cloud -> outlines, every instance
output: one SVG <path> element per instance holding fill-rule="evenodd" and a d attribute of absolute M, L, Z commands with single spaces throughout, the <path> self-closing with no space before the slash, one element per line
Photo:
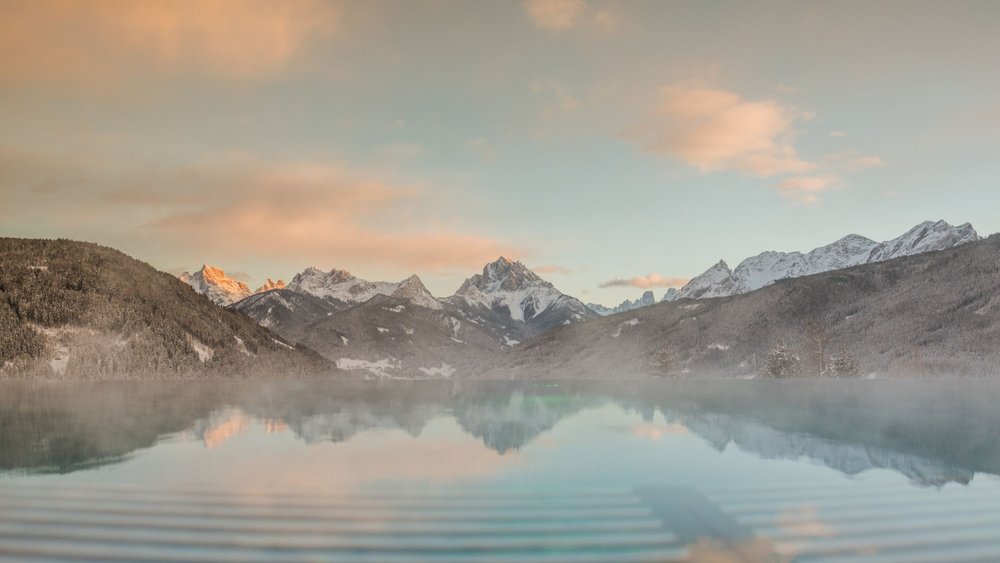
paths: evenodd
<path fill-rule="evenodd" d="M 855 161 L 855 165 L 861 169 L 881 166 L 883 163 L 880 157 L 876 156 L 860 156 Z"/>
<path fill-rule="evenodd" d="M 538 94 L 550 96 L 550 100 L 543 110 L 543 116 L 546 118 L 552 118 L 562 114 L 566 114 L 574 112 L 582 106 L 580 99 L 574 95 L 566 85 L 556 80 L 550 80 L 546 81 L 535 81 L 531 83 L 530 89 L 533 94 Z"/>
<path fill-rule="evenodd" d="M 868 169 L 882 166 L 883 162 L 880 157 L 873 155 L 864 155 L 856 151 L 847 151 L 844 152 L 828 154 L 825 158 L 829 165 L 847 172 L 859 172 Z"/>
<path fill-rule="evenodd" d="M 793 202 L 804 204 L 814 204 L 818 202 L 818 194 L 833 188 L 837 185 L 839 179 L 833 175 L 824 175 L 822 176 L 798 176 L 785 179 L 778 183 L 777 188 L 780 194 Z"/>
<path fill-rule="evenodd" d="M 547 265 L 543 265 L 530 268 L 537 273 L 542 274 L 560 274 L 567 275 L 572 273 L 571 269 L 558 265 L 551 264 Z"/>
<path fill-rule="evenodd" d="M 629 278 L 619 278 L 606 281 L 599 284 L 599 288 L 628 287 L 634 287 L 642 289 L 673 287 L 681 287 L 689 281 L 689 278 L 673 277 L 666 277 L 657 273 L 652 273 L 645 276 Z"/>
<path fill-rule="evenodd" d="M 0 195 L 7 203 L 0 214 L 10 226 L 23 232 L 32 229 L 63 236 L 106 241 L 130 248 L 141 243 L 171 257 L 171 261 L 193 263 L 210 256 L 234 262 L 256 259 L 310 263 L 390 266 L 411 271 L 450 271 L 477 268 L 499 255 L 523 254 L 524 250 L 434 219 L 439 203 L 427 186 L 386 181 L 371 173 L 344 165 L 312 162 L 268 162 L 245 156 L 222 157 L 200 165 L 123 174 L 81 167 L 70 170 L 56 158 L 49 160 L 0 154 Z M 62 170 L 59 174 L 46 175 L 49 169 Z"/>
<path fill-rule="evenodd" d="M 847 133 L 843 131 L 837 130 L 833 130 L 827 135 L 831 138 L 842 138 L 847 136 Z"/>
<path fill-rule="evenodd" d="M 281 2 L 266 0 L 203 0 L 196 2 L 177 2 L 169 0 L 90 0 L 36 0 L 6 4 L 0 24 L 0 74 L 7 80 L 62 80 L 83 81 L 95 86 L 152 73 L 196 72 L 205 75 L 245 78 L 269 76 L 281 70 L 304 49 L 312 38 L 330 34 L 339 28 L 338 11 L 332 3 L 319 0 L 289 0 Z"/>
<path fill-rule="evenodd" d="M 497 155 L 496 149 L 488 139 L 482 137 L 467 140 L 465 144 L 465 148 L 472 153 L 477 155 L 484 160 L 491 161 L 495 159 Z"/>
<path fill-rule="evenodd" d="M 749 100 L 733 92 L 696 83 L 661 87 L 659 98 L 644 125 L 627 132 L 627 136 L 638 142 L 649 151 L 677 158 L 703 172 L 735 170 L 761 177 L 813 171 L 818 164 L 801 159 L 794 144 L 796 123 L 809 118 L 810 114 L 774 100 Z"/>
<path fill-rule="evenodd" d="M 595 9 L 584 0 L 525 0 L 524 5 L 525 9 L 535 25 L 541 28 L 554 31 L 562 31 L 582 27 L 594 27 L 607 29 L 614 26 L 616 22 L 613 14 L 608 11 Z"/>

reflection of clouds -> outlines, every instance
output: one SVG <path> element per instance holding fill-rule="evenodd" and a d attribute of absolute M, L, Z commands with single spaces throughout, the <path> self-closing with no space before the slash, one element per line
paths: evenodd
<path fill-rule="evenodd" d="M 632 426 L 631 433 L 638 437 L 654 440 L 658 440 L 662 437 L 668 435 L 681 435 L 688 434 L 689 430 L 684 425 L 673 423 L 666 424 L 652 423 L 640 423 Z"/>
<path fill-rule="evenodd" d="M 835 530 L 828 524 L 824 522 L 818 517 L 816 507 L 806 505 L 804 506 L 790 507 L 783 510 L 777 515 L 775 522 L 780 529 L 790 534 L 801 536 L 830 537 L 835 535 Z"/>
<path fill-rule="evenodd" d="M 244 432 L 251 422 L 251 418 L 240 410 L 234 408 L 213 412 L 206 421 L 199 421 L 196 425 L 195 434 L 199 435 L 207 448 L 214 448 L 220 445 L 230 438 Z"/>
<path fill-rule="evenodd" d="M 319 442 L 297 451 L 295 464 L 290 464 L 288 456 L 282 454 L 290 440 L 297 442 L 297 438 L 279 432 L 284 425 L 272 419 L 251 419 L 231 414 L 210 428 L 214 445 L 227 438 L 242 445 L 225 463 L 203 466 L 198 478 L 214 484 L 227 483 L 225 488 L 251 495 L 262 493 L 309 494 L 316 492 L 351 493 L 362 487 L 398 482 L 419 481 L 437 485 L 444 485 L 472 478 L 489 476 L 522 459 L 516 452 L 498 453 L 462 431 L 452 419 L 438 419 L 430 424 L 436 428 L 432 436 L 414 437 L 399 429 L 377 428 L 360 432 L 356 439 L 344 442 Z M 243 420 L 250 428 L 239 426 Z"/>
<path fill-rule="evenodd" d="M 791 561 L 791 557 L 786 555 L 777 553 L 774 543 L 764 538 L 757 538 L 735 543 L 702 538 L 689 546 L 689 560 L 701 563 L 783 563 Z"/>
<path fill-rule="evenodd" d="M 266 434 L 282 433 L 288 430 L 287 424 L 281 419 L 275 419 L 265 418 L 263 422 Z"/>

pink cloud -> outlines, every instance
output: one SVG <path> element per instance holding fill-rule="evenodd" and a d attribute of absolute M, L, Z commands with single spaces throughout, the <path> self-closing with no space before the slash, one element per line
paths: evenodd
<path fill-rule="evenodd" d="M 7 4 L 0 25 L 0 75 L 9 80 L 68 80 L 96 87 L 132 78 L 138 73 L 167 73 L 190 72 L 243 78 L 269 76 L 281 70 L 304 49 L 312 38 L 330 34 L 339 28 L 339 14 L 333 3 L 317 0 L 290 0 L 279 2 L 264 0 L 204 0 L 192 3 L 163 0 L 135 1 L 97 0 L 37 0 Z"/>
<path fill-rule="evenodd" d="M 526 11 L 537 27 L 555 31 L 561 31 L 586 26 L 602 28 L 608 28 L 614 26 L 615 22 L 614 16 L 606 10 L 596 10 L 584 0 L 525 0 L 524 5 Z"/>
<path fill-rule="evenodd" d="M 823 176 L 798 176 L 785 179 L 778 183 L 777 188 L 781 195 L 794 202 L 804 204 L 814 204 L 818 202 L 818 194 L 833 188 L 838 183 L 838 178 L 833 175 L 825 175 Z"/>
<path fill-rule="evenodd" d="M 59 160 L 0 152 L 0 195 L 7 203 L 0 215 L 13 228 L 48 228 L 66 236 L 104 241 L 125 248 L 149 247 L 172 263 L 197 263 L 209 259 L 236 263 L 259 259 L 283 262 L 342 264 L 391 267 L 408 271 L 437 272 L 476 269 L 500 255 L 524 255 L 524 249 L 478 233 L 458 223 L 440 220 L 442 203 L 428 186 L 381 179 L 378 174 L 343 165 L 311 162 L 267 162 L 244 156 L 218 158 L 201 165 L 172 169 L 143 169 L 140 174 L 105 170 L 100 167 L 73 166 Z"/>
<path fill-rule="evenodd" d="M 542 274 L 568 274 L 572 273 L 570 269 L 559 265 L 550 264 L 548 265 L 543 265 L 530 268 L 537 273 Z"/>
<path fill-rule="evenodd" d="M 606 281 L 598 285 L 602 288 L 621 287 L 634 287 L 642 289 L 673 287 L 681 287 L 689 281 L 689 278 L 673 277 L 667 277 L 657 273 L 652 273 L 644 276 L 629 278 L 619 278 Z"/>
<path fill-rule="evenodd" d="M 774 100 L 749 100 L 733 92 L 698 84 L 684 84 L 664 87 L 647 123 L 629 132 L 629 136 L 641 143 L 647 150 L 675 157 L 704 172 L 731 170 L 742 171 L 758 177 L 770 177 L 782 174 L 807 172 L 815 169 L 818 164 L 801 159 L 794 145 L 796 122 L 808 118 L 808 114 Z"/>

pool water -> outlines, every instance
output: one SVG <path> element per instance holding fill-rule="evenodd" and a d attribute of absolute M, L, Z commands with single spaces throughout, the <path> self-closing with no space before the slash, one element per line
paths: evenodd
<path fill-rule="evenodd" d="M 0 384 L 0 559 L 88 560 L 593 561 L 1000 561 L 1000 386 L 982 380 L 817 381 L 505 382 L 349 383 L 275 380 L 257 381 Z"/>

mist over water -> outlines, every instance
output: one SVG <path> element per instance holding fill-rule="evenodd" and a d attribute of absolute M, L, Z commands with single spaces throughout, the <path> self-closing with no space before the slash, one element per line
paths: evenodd
<path fill-rule="evenodd" d="M 904 519 L 915 506 L 923 522 L 936 519 L 932 506 L 991 521 L 998 516 L 984 501 L 1000 500 L 1000 442 L 991 428 L 1000 427 L 995 406 L 1000 386 L 987 380 L 851 381 L 683 381 L 615 384 L 535 382 L 532 383 L 415 382 L 374 384 L 317 381 L 5 384 L 0 394 L 0 545 L 6 528 L 24 509 L 49 527 L 53 509 L 77 511 L 84 525 L 121 510 L 137 510 L 146 499 L 150 518 L 211 518 L 216 508 L 195 507 L 179 516 L 173 513 L 186 503 L 248 503 L 265 511 L 311 502 L 354 522 L 336 503 L 369 503 L 393 512 L 414 503 L 445 503 L 413 518 L 444 518 L 442 526 L 459 526 L 460 521 L 434 511 L 484 511 L 482 518 L 498 518 L 525 502 L 578 522 L 579 517 L 610 523 L 640 515 L 669 537 L 670 551 L 697 560 L 706 541 L 745 547 L 751 555 L 855 554 L 858 521 Z M 871 536 L 865 546 L 897 536 Z M 592 508 L 573 504 L 597 496 Z M 644 543 L 629 544 L 634 556 Z"/>

